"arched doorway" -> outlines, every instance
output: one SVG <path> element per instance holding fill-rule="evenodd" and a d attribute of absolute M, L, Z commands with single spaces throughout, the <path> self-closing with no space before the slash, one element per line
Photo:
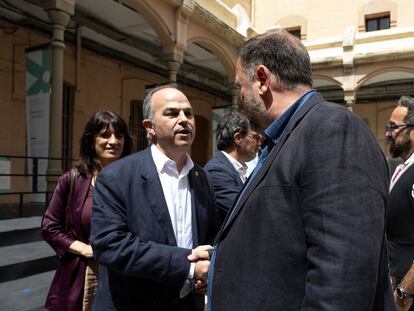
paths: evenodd
<path fill-rule="evenodd" d="M 208 155 L 208 147 L 210 143 L 210 136 L 211 138 L 210 129 L 210 121 L 202 116 L 196 115 L 195 114 L 196 130 L 196 136 L 193 143 L 191 155 L 193 162 L 203 167 L 207 162 L 209 160 Z"/>

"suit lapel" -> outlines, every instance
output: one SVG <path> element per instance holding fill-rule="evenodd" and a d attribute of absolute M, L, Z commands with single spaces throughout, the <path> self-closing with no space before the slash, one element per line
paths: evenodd
<path fill-rule="evenodd" d="M 324 99 L 318 94 L 313 95 L 294 115 L 288 123 L 280 138 L 278 143 L 274 146 L 270 153 L 268 157 L 260 169 L 251 181 L 238 201 L 236 205 L 230 213 L 231 213 L 227 220 L 222 227 L 216 238 L 216 241 L 219 241 L 220 237 L 232 223 L 243 207 L 246 201 L 257 187 L 260 182 L 267 173 L 271 165 L 279 153 L 281 149 L 288 139 L 291 133 L 302 120 L 307 113 L 318 103 Z"/>
<path fill-rule="evenodd" d="M 208 189 L 203 189 L 203 185 L 201 182 L 202 174 L 199 168 L 195 166 L 189 173 L 189 184 L 191 193 L 192 207 L 192 221 L 193 243 L 194 248 L 199 245 L 200 241 L 205 241 L 206 237 L 207 230 L 206 225 L 206 221 L 208 217 L 208 209 L 204 205 L 204 200 L 200 201 L 200 199 L 205 197 L 202 193 L 202 191 L 208 191 Z"/>
<path fill-rule="evenodd" d="M 223 153 L 222 151 L 218 151 L 217 155 L 217 159 L 223 164 L 237 181 L 240 187 L 244 186 L 243 185 L 243 183 L 238 172 L 235 169 L 233 165 Z"/>
<path fill-rule="evenodd" d="M 151 155 L 150 148 L 147 148 L 145 152 L 145 157 L 146 159 L 142 162 L 147 164 L 143 169 L 141 177 L 143 181 L 143 187 L 146 198 L 155 215 L 161 226 L 160 226 L 164 232 L 167 238 L 170 245 L 177 245 L 176 239 L 174 233 L 172 224 L 168 209 L 163 192 L 163 191 L 156 167 Z"/>
<path fill-rule="evenodd" d="M 189 173 L 189 183 L 191 195 L 191 211 L 192 225 L 192 229 L 193 247 L 199 246 L 198 245 L 198 203 L 199 205 L 198 197 L 195 192 L 195 188 L 197 183 L 198 172 L 193 168 Z"/>

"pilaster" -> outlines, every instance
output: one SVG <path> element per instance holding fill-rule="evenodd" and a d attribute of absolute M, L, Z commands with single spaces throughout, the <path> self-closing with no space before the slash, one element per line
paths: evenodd
<path fill-rule="evenodd" d="M 53 35 L 51 44 L 52 50 L 52 76 L 50 114 L 49 149 L 49 157 L 58 158 L 62 158 L 62 127 L 63 93 L 63 75 L 64 53 L 65 44 L 64 41 L 64 34 L 65 28 L 74 12 L 75 3 L 74 0 L 51 0 L 42 2 L 43 7 L 47 13 L 53 28 Z M 58 177 L 62 172 L 61 161 L 52 160 L 48 162 L 47 176 L 48 190 L 52 190 Z"/>

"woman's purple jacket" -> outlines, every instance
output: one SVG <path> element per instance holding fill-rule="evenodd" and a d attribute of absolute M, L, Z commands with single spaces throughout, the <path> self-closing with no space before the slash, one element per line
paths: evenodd
<path fill-rule="evenodd" d="M 61 176 L 58 181 L 48 205 L 43 216 L 41 227 L 41 233 L 43 238 L 55 251 L 60 260 L 48 294 L 45 305 L 47 309 L 52 311 L 77 310 L 82 310 L 82 304 L 85 273 L 87 258 L 68 252 L 69 247 L 76 239 L 89 244 L 88 239 L 81 226 L 81 214 L 91 181 L 91 176 L 86 176 L 79 173 L 73 189 L 71 202 L 67 212 L 67 232 L 66 229 L 66 202 L 69 191 L 70 170 Z"/>

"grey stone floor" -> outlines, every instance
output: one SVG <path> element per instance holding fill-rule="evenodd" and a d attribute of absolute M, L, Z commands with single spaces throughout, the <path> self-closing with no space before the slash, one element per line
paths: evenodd
<path fill-rule="evenodd" d="M 43 305 L 49 288 L 54 274 L 54 270 L 49 272 L 43 273 L 21 279 L 0 283 L 0 310 L 5 311 L 27 311 L 44 310 Z"/>

